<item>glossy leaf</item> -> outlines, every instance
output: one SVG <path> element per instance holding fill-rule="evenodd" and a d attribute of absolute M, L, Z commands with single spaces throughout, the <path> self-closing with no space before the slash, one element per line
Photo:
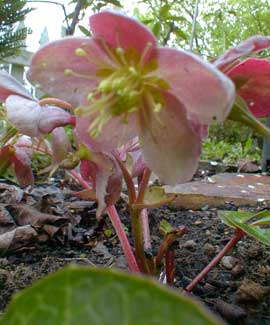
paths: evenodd
<path fill-rule="evenodd" d="M 219 217 L 223 220 L 224 223 L 233 228 L 238 228 L 244 231 L 248 235 L 254 238 L 265 245 L 270 247 L 270 228 L 264 228 L 260 226 L 270 225 L 270 213 L 267 211 L 262 211 L 258 213 L 250 212 L 223 211 L 218 212 Z"/>
<path fill-rule="evenodd" d="M 109 270 L 82 268 L 73 266 L 64 269 L 52 275 L 48 276 L 31 287 L 18 294 L 9 307 L 0 324 L 11 325 L 17 324 L 30 325 L 91 325 L 105 325 L 110 324 L 125 325 L 129 324 L 144 325 L 158 324 L 175 325 L 179 324 L 214 325 L 222 324 L 205 311 L 199 303 L 186 296 L 180 295 L 159 285 L 154 281 L 141 277 L 135 277 L 130 275 Z"/>

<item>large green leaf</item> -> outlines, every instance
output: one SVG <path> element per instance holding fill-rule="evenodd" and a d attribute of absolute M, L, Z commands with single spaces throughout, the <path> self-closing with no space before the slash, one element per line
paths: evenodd
<path fill-rule="evenodd" d="M 173 291 L 166 288 L 149 279 L 109 270 L 101 269 L 80 268 L 76 266 L 71 266 L 41 280 L 31 287 L 17 294 L 0 323 L 4 325 L 110 325 L 156 325 L 160 324 L 173 325 L 181 324 L 208 325 L 217 325 L 222 323 L 206 312 L 197 302 L 186 296 L 182 296 Z"/>
<path fill-rule="evenodd" d="M 238 228 L 244 231 L 248 235 L 249 235 L 265 245 L 270 246 L 270 228 L 264 228 L 261 226 L 269 226 L 270 222 L 270 212 L 266 210 L 257 213 L 251 212 L 226 211 L 219 211 L 218 213 L 219 217 L 223 220 L 224 223 L 233 228 Z"/>

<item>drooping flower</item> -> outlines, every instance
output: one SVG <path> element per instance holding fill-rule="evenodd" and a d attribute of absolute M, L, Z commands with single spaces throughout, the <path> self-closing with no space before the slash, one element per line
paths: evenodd
<path fill-rule="evenodd" d="M 21 84 L 13 77 L 4 71 L 0 71 L 0 101 L 4 103 L 7 113 L 7 119 L 11 124 L 17 128 L 20 133 L 33 137 L 38 137 L 51 132 L 55 127 L 64 126 L 68 124 L 73 124 L 73 117 L 67 112 L 61 108 L 51 105 L 45 105 L 43 106 L 39 105 L 38 101 L 32 97 L 22 84 Z"/>
<path fill-rule="evenodd" d="M 215 61 L 214 65 L 220 69 L 230 77 L 234 82 L 236 86 L 236 91 L 239 96 L 244 99 L 251 112 L 257 117 L 264 117 L 270 115 L 270 62 L 268 59 L 256 58 L 252 58 L 244 59 L 241 63 L 240 59 L 256 52 L 270 48 L 270 37 L 268 36 L 257 35 L 252 37 L 251 37 L 241 43 L 237 46 L 228 50 Z"/>
<path fill-rule="evenodd" d="M 21 187 L 33 186 L 34 182 L 34 178 L 31 166 L 31 160 L 33 152 L 32 147 L 32 142 L 30 138 L 26 136 L 20 136 L 16 141 L 15 145 L 9 144 L 9 143 L 3 146 L 0 150 L 0 174 L 4 173 L 10 166 L 13 166 L 18 181 Z"/>
<path fill-rule="evenodd" d="M 190 179 L 196 169 L 201 145 L 202 130 L 212 122 L 224 120 L 229 112 L 234 101 L 234 86 L 228 78 L 212 66 L 193 54 L 180 50 L 159 47 L 153 34 L 143 25 L 133 19 L 117 13 L 106 11 L 90 16 L 90 26 L 93 36 L 92 38 L 69 37 L 49 44 L 38 51 L 33 57 L 28 76 L 31 81 L 40 85 L 41 89 L 54 96 L 70 102 L 77 107 L 77 132 L 81 141 L 97 152 L 108 152 L 124 144 L 135 136 L 139 136 L 144 158 L 148 166 L 166 183 L 178 183 Z"/>
<path fill-rule="evenodd" d="M 102 153 L 91 153 L 91 157 L 88 157 L 88 159 L 82 159 L 80 166 L 81 174 L 84 179 L 90 183 L 95 192 L 95 198 L 98 202 L 98 208 L 96 214 L 98 219 L 108 206 L 115 204 L 119 198 L 122 190 L 122 175 L 119 167 L 114 158 Z"/>

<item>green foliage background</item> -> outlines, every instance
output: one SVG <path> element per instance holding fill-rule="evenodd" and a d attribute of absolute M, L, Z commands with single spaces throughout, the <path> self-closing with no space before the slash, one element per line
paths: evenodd
<path fill-rule="evenodd" d="M 16 31 L 16 23 L 22 22 L 27 14 L 32 9 L 23 9 L 27 1 L 17 0 L 0 0 L 0 59 L 13 55 L 17 53 L 18 49 L 24 46 L 24 41 L 28 33 L 28 29 L 24 27 Z"/>

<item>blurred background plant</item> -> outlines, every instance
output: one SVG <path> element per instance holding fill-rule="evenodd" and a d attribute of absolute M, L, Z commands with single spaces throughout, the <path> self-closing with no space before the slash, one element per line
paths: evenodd
<path fill-rule="evenodd" d="M 17 0 L 0 0 L 0 18 L 1 16 L 0 25 L 0 59 L 11 56 L 18 53 L 19 49 L 25 46 L 25 40 L 30 30 L 23 26 L 22 22 L 27 14 L 32 10 L 25 7 L 27 1 Z"/>

